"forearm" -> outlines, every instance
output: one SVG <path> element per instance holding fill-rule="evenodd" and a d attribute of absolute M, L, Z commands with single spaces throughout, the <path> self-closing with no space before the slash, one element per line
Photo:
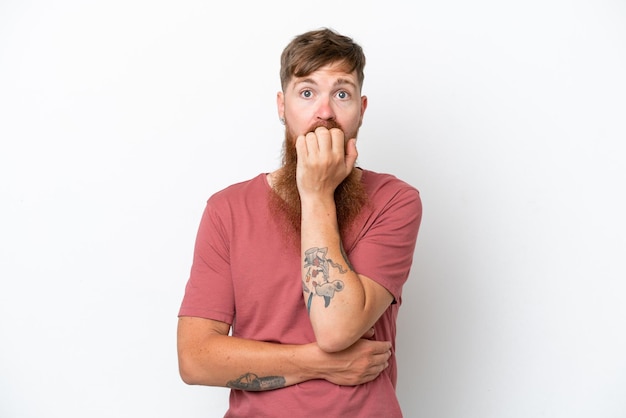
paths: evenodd
<path fill-rule="evenodd" d="M 228 387 L 245 390 L 257 391 L 270 390 L 292 385 L 315 378 L 323 378 L 322 373 L 310 365 L 310 359 L 315 357 L 316 344 L 300 345 L 284 345 L 244 339 L 216 333 L 205 334 L 199 337 L 197 333 L 187 332 L 184 324 L 179 323 L 178 342 L 178 353 L 180 373 L 183 380 L 189 384 Z"/>
<path fill-rule="evenodd" d="M 311 321 L 318 343 L 326 351 L 339 351 L 353 344 L 365 331 L 371 327 L 379 315 L 371 312 L 373 307 L 368 304 L 363 281 L 353 269 L 343 250 L 337 221 L 335 205 L 333 197 L 302 199 L 301 241 L 303 293 Z"/>
<path fill-rule="evenodd" d="M 297 345 L 287 345 L 250 340 L 228 336 L 229 325 L 216 321 L 191 317 L 180 317 L 178 329 L 178 353 L 180 373 L 185 383 L 197 385 L 218 386 L 251 391 L 261 391 L 277 389 L 314 379 L 322 379 L 337 385 L 353 386 L 365 383 L 374 379 L 388 366 L 388 361 L 391 354 L 391 343 L 369 340 L 370 333 L 345 350 L 335 353 L 328 353 L 320 349 L 317 343 Z"/>
<path fill-rule="evenodd" d="M 296 178 L 301 204 L 301 245 L 303 294 L 318 345 L 327 352 L 337 352 L 350 346 L 371 327 L 389 305 L 394 297 L 380 285 L 354 271 L 342 247 L 337 218 L 334 193 L 338 185 L 353 172 L 357 154 L 354 137 L 346 142 L 343 132 L 338 129 L 328 130 L 319 126 L 314 132 L 298 137 L 296 144 L 298 159 Z"/>

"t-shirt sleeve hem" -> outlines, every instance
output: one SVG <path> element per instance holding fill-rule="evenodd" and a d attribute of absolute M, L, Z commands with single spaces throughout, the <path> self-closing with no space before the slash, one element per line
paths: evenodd
<path fill-rule="evenodd" d="M 232 324 L 232 316 L 226 313 L 208 310 L 200 310 L 189 308 L 184 308 L 184 307 L 179 310 L 178 317 L 195 317 L 213 320 L 223 322 L 228 324 Z"/>

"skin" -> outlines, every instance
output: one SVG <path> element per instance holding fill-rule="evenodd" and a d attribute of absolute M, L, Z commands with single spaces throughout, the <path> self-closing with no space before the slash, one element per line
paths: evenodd
<path fill-rule="evenodd" d="M 292 385 L 313 379 L 324 379 L 335 384 L 351 386 L 365 383 L 374 379 L 388 366 L 388 360 L 391 354 L 391 343 L 374 341 L 364 338 L 345 350 L 335 353 L 323 352 L 316 343 L 301 345 L 288 345 L 263 342 L 232 337 L 228 335 L 230 325 L 217 321 L 192 317 L 180 317 L 178 327 L 178 346 L 179 368 L 182 379 L 188 384 L 213 386 L 234 387 L 231 383 L 250 373 L 254 374 L 262 379 L 282 377 L 283 382 L 271 387 L 264 387 L 264 391 Z M 370 330 L 364 337 L 373 337 L 373 330 Z"/>
<path fill-rule="evenodd" d="M 335 293 L 329 306 L 324 307 L 324 297 L 316 295 L 312 300 L 310 316 L 318 342 L 301 345 L 290 345 L 262 342 L 229 336 L 230 324 L 202 318 L 179 317 L 177 340 L 179 368 L 182 379 L 189 384 L 230 387 L 245 390 L 271 390 L 313 379 L 323 379 L 338 385 L 358 385 L 373 380 L 387 367 L 391 352 L 391 343 L 387 341 L 374 341 L 372 326 L 392 301 L 392 296 L 383 288 L 371 280 L 352 271 L 341 249 L 332 191 L 353 170 L 357 155 L 355 141 L 367 104 L 367 98 L 360 95 L 360 89 L 355 74 L 347 73 L 337 66 L 329 65 L 301 79 L 293 78 L 284 91 L 277 95 L 278 114 L 287 120 L 287 127 L 295 133 L 298 156 L 297 183 L 302 201 L 302 251 L 314 247 L 327 248 L 327 256 L 343 266 L 343 274 L 330 267 L 330 279 L 344 281 L 344 290 Z M 344 130 L 319 127 L 312 133 L 309 128 L 334 118 Z M 330 331 L 320 325 L 329 320 L 335 323 Z M 345 148 L 344 131 L 348 133 L 347 154 Z M 274 173 L 267 175 L 270 183 Z M 303 278 L 307 269 L 303 266 Z"/>

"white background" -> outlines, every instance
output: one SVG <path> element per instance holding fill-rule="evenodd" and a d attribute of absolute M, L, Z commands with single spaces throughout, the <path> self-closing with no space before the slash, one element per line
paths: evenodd
<path fill-rule="evenodd" d="M 280 52 L 295 34 L 327 25 L 357 39 L 368 56 L 364 91 L 370 102 L 359 139 L 361 166 L 395 174 L 421 189 L 424 213 L 412 275 L 406 286 L 399 327 L 399 396 L 406 417 L 447 418 L 580 417 L 623 418 L 626 414 L 626 251 L 624 143 L 626 139 L 626 3 L 618 0 L 442 1 L 241 1 L 237 2 L 120 0 L 100 1 L 1 0 L 0 13 L 0 416 L 4 418 L 77 417 L 220 417 L 226 409 L 227 389 L 185 386 L 178 377 L 175 347 L 176 316 L 189 270 L 197 225 L 207 197 L 224 186 L 278 167 L 283 133 L 275 109 Z"/>

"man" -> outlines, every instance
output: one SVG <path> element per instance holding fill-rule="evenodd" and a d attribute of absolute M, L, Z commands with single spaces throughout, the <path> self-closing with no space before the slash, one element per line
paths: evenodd
<path fill-rule="evenodd" d="M 360 45 L 328 28 L 296 36 L 281 55 L 281 91 L 277 95 L 278 114 L 286 129 L 282 165 L 278 170 L 226 188 L 210 197 L 199 227 L 191 273 L 179 314 L 178 353 L 181 378 L 188 384 L 231 387 L 230 406 L 225 417 L 402 417 L 395 391 L 397 372 L 395 353 L 396 321 L 404 282 L 408 277 L 421 216 L 421 203 L 418 190 L 391 175 L 376 173 L 355 167 L 357 156 L 356 139 L 367 105 L 367 97 L 361 96 L 365 58 Z"/>

